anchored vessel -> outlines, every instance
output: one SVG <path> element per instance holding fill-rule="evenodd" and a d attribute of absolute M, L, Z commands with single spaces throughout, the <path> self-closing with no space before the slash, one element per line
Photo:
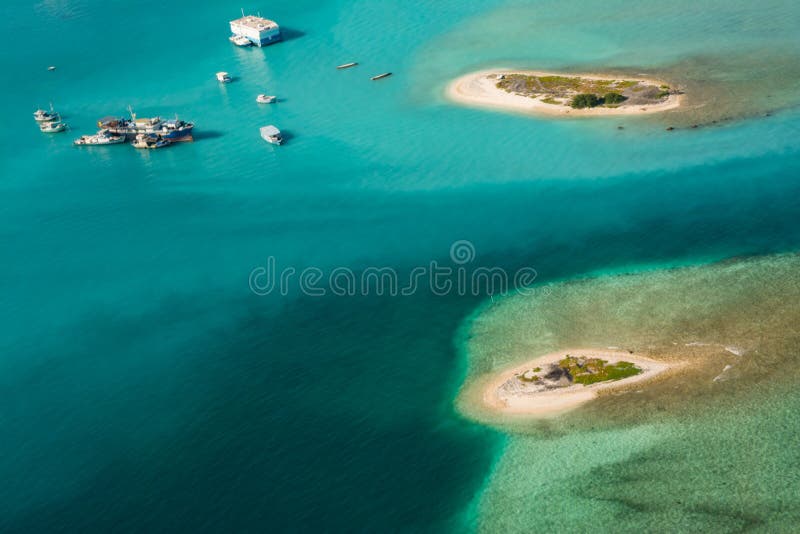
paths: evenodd
<path fill-rule="evenodd" d="M 137 118 L 135 113 L 131 112 L 131 119 L 112 117 L 103 117 L 98 123 L 99 127 L 107 130 L 112 134 L 125 136 L 127 138 L 134 138 L 139 134 L 151 134 L 156 135 L 171 142 L 192 141 L 194 123 L 177 119 L 169 120 L 164 120 L 159 117 L 149 118 Z"/>
<path fill-rule="evenodd" d="M 59 121 L 60 117 L 59 113 L 54 110 L 51 103 L 49 111 L 41 109 L 36 110 L 33 114 L 35 121 L 42 123 L 44 122 Z"/>
<path fill-rule="evenodd" d="M 74 141 L 74 145 L 78 146 L 87 145 L 104 145 L 119 144 L 125 142 L 125 136 L 112 134 L 109 130 L 104 129 L 93 135 L 84 135 Z"/>
<path fill-rule="evenodd" d="M 41 132 L 46 133 L 57 133 L 65 131 L 67 126 L 65 123 L 58 121 L 52 121 L 48 122 L 42 122 L 39 124 Z"/>
<path fill-rule="evenodd" d="M 260 128 L 261 137 L 268 142 L 272 144 L 281 145 L 283 142 L 282 134 L 274 125 L 264 126 L 265 127 Z"/>
<path fill-rule="evenodd" d="M 387 72 L 372 77 L 371 80 L 375 81 L 378 80 L 391 76 L 392 74 L 391 72 Z"/>
<path fill-rule="evenodd" d="M 139 133 L 136 137 L 132 144 L 135 148 L 142 149 L 156 149 L 165 147 L 169 145 L 170 141 L 163 138 L 159 135 Z"/>
<path fill-rule="evenodd" d="M 350 68 L 358 65 L 358 63 L 356 62 L 349 62 L 351 63 L 347 63 L 337 66 L 336 68 L 341 70 L 344 69 Z"/>
<path fill-rule="evenodd" d="M 253 43 L 248 38 L 242 35 L 233 35 L 229 37 L 229 41 L 237 46 L 242 47 L 250 47 Z"/>
<path fill-rule="evenodd" d="M 244 37 L 251 43 L 257 46 L 261 47 L 269 45 L 279 41 L 282 39 L 279 25 L 274 21 L 257 16 L 243 16 L 241 18 L 230 21 L 230 27 L 233 37 Z"/>
<path fill-rule="evenodd" d="M 259 94 L 256 99 L 257 104 L 258 103 L 269 104 L 273 103 L 277 100 L 276 96 L 269 95 L 263 94 Z"/>
<path fill-rule="evenodd" d="M 172 120 L 163 121 L 161 130 L 158 132 L 161 137 L 171 142 L 193 141 L 193 131 L 194 123 L 180 120 L 176 118 Z"/>

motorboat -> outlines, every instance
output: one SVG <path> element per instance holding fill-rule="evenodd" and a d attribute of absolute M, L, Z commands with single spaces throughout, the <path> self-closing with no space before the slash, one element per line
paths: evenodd
<path fill-rule="evenodd" d="M 46 133 L 59 133 L 65 131 L 67 126 L 66 124 L 60 121 L 51 121 L 49 122 L 44 122 L 40 123 L 39 127 L 41 132 Z"/>
<path fill-rule="evenodd" d="M 229 41 L 237 46 L 242 47 L 247 47 L 253 44 L 250 39 L 245 36 L 241 35 L 233 35 L 229 37 Z"/>
<path fill-rule="evenodd" d="M 165 147 L 169 145 L 170 141 L 159 136 L 150 134 L 138 134 L 132 144 L 135 148 L 142 149 L 156 149 Z"/>
<path fill-rule="evenodd" d="M 279 145 L 283 144 L 283 138 L 281 133 L 279 129 L 272 125 L 268 125 L 260 128 L 261 137 L 268 142 L 272 144 Z"/>

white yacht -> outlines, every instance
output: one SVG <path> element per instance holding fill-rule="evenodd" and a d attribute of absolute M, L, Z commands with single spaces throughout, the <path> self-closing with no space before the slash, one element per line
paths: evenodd
<path fill-rule="evenodd" d="M 243 9 L 241 18 L 230 21 L 230 29 L 233 36 L 237 36 L 245 37 L 250 42 L 256 46 L 263 47 L 278 42 L 282 39 L 281 32 L 279 25 L 274 21 L 257 16 L 245 16 Z"/>
<path fill-rule="evenodd" d="M 226 72 L 222 71 L 216 73 L 216 77 L 219 82 L 224 83 L 230 83 L 232 80 L 231 76 Z"/>
<path fill-rule="evenodd" d="M 272 125 L 268 125 L 260 128 L 261 137 L 268 142 L 272 144 L 281 145 L 283 141 L 282 135 L 279 129 Z"/>
<path fill-rule="evenodd" d="M 256 99 L 257 104 L 258 103 L 265 104 L 270 104 L 276 102 L 277 98 L 276 96 L 269 95 L 263 94 L 259 94 Z"/>

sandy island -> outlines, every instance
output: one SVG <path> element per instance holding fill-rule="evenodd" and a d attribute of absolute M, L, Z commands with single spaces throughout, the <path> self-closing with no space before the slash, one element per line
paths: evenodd
<path fill-rule="evenodd" d="M 498 82 L 509 76 L 559 77 L 589 81 L 614 81 L 628 83 L 637 82 L 644 85 L 656 87 L 668 87 L 663 81 L 636 77 L 615 77 L 593 74 L 564 74 L 535 71 L 525 71 L 501 69 L 493 69 L 471 73 L 456 79 L 447 86 L 446 95 L 451 101 L 473 107 L 490 108 L 541 115 L 568 117 L 586 117 L 636 115 L 659 113 L 677 108 L 682 105 L 683 95 L 677 93 L 666 96 L 659 102 L 646 104 L 636 103 L 635 99 L 612 107 L 600 106 L 582 109 L 571 108 L 565 98 L 555 99 L 546 94 L 526 95 L 509 92 L 498 87 Z"/>
<path fill-rule="evenodd" d="M 597 397 L 599 392 L 646 381 L 681 365 L 673 362 L 656 361 L 648 358 L 620 351 L 582 350 L 565 350 L 545 355 L 521 365 L 501 372 L 482 383 L 483 401 L 484 407 L 493 413 L 523 415 L 538 418 L 553 417 L 574 409 Z M 629 362 L 641 369 L 641 373 L 624 379 L 600 382 L 589 385 L 576 384 L 551 390 L 531 393 L 520 391 L 514 384 L 519 376 L 536 368 L 541 368 L 558 362 L 566 356 L 600 358 L 611 364 L 619 362 Z"/>

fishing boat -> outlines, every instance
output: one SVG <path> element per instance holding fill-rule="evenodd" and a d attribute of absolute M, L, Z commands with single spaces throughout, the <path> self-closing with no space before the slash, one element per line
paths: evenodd
<path fill-rule="evenodd" d="M 137 118 L 135 114 L 131 112 L 131 118 L 117 117 L 109 116 L 101 118 L 97 123 L 100 128 L 116 135 L 130 136 L 134 136 L 139 133 L 153 133 L 162 127 L 162 122 L 159 117 L 151 118 Z"/>
<path fill-rule="evenodd" d="M 378 80 L 391 76 L 392 74 L 391 72 L 387 72 L 372 77 L 371 80 L 374 81 Z"/>
<path fill-rule="evenodd" d="M 164 120 L 159 117 L 145 118 L 138 118 L 129 106 L 131 118 L 109 117 L 101 118 L 98 122 L 99 127 L 117 135 L 123 135 L 129 138 L 133 138 L 139 134 L 151 134 L 158 135 L 172 142 L 185 141 L 192 141 L 194 123 L 180 120 L 176 116 L 175 120 Z"/>
<path fill-rule="evenodd" d="M 356 62 L 349 62 L 351 63 L 347 63 L 340 65 L 339 64 L 336 68 L 340 70 L 345 69 L 347 69 L 358 65 L 358 63 Z"/>
<path fill-rule="evenodd" d="M 160 136 L 151 134 L 138 134 L 132 144 L 135 148 L 142 149 L 156 149 L 165 147 L 169 145 L 170 141 L 164 139 Z"/>
<path fill-rule="evenodd" d="M 259 94 L 256 99 L 257 104 L 258 103 L 265 104 L 270 104 L 276 102 L 277 98 L 276 96 L 269 95 L 263 94 Z"/>
<path fill-rule="evenodd" d="M 222 71 L 221 72 L 217 72 L 216 75 L 217 80 L 221 83 L 229 83 L 233 80 L 232 79 L 229 74 L 229 73 Z"/>
<path fill-rule="evenodd" d="M 125 135 L 117 135 L 113 134 L 107 130 L 100 130 L 96 135 L 84 135 L 74 141 L 74 145 L 78 146 L 91 145 L 106 145 L 119 144 L 125 141 Z"/>
<path fill-rule="evenodd" d="M 272 125 L 268 125 L 260 128 L 261 137 L 268 142 L 272 144 L 281 145 L 283 141 L 282 135 L 279 129 Z"/>
<path fill-rule="evenodd" d="M 253 44 L 250 39 L 242 35 L 233 35 L 229 37 L 229 41 L 237 46 L 242 47 L 248 47 Z"/>
<path fill-rule="evenodd" d="M 60 116 L 58 112 L 54 111 L 52 104 L 50 106 L 50 111 L 45 110 L 41 109 L 36 110 L 33 114 L 35 121 L 40 122 L 60 121 Z"/>
<path fill-rule="evenodd" d="M 193 131 L 194 123 L 180 120 L 177 117 L 173 120 L 168 120 L 163 122 L 160 130 L 156 132 L 164 139 L 170 142 L 174 142 L 193 141 Z"/>
<path fill-rule="evenodd" d="M 41 132 L 46 133 L 57 133 L 65 131 L 67 126 L 65 123 L 58 121 L 51 121 L 49 122 L 44 122 L 40 123 L 39 127 Z"/>

